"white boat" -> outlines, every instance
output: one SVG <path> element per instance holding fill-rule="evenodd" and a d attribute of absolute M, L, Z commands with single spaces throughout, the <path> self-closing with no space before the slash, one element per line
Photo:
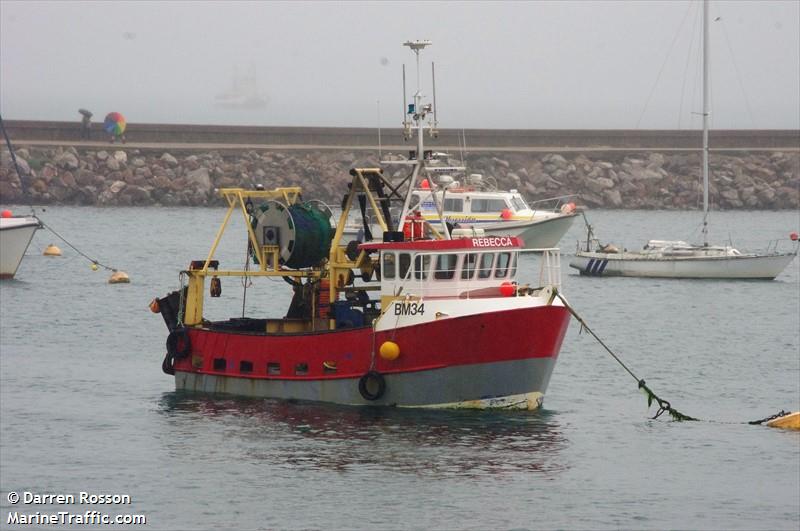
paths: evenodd
<path fill-rule="evenodd" d="M 36 230 L 41 226 L 39 219 L 34 216 L 13 216 L 11 217 L 0 217 L 0 279 L 9 279 L 14 277 Z"/>
<path fill-rule="evenodd" d="M 528 248 L 555 248 L 568 231 L 578 213 L 575 204 L 567 201 L 573 196 L 562 196 L 535 202 L 553 205 L 553 208 L 532 208 L 517 190 L 501 191 L 478 174 L 471 174 L 468 185 L 463 185 L 448 175 L 431 176 L 423 181 L 420 187 L 412 192 L 409 211 L 418 213 L 421 218 L 432 225 L 440 225 L 442 218 L 451 228 L 480 229 L 486 236 L 514 236 L 522 239 Z M 347 236 L 359 238 L 366 231 L 360 217 L 351 218 L 345 232 Z M 372 212 L 368 208 L 365 216 L 373 238 L 380 238 L 379 228 L 372 221 Z M 434 180 L 438 185 L 432 191 L 430 183 Z M 428 164 L 436 164 L 434 159 Z"/>
<path fill-rule="evenodd" d="M 709 56 L 708 0 L 703 0 L 703 153 L 703 243 L 691 244 L 678 240 L 650 240 L 642 250 L 631 252 L 611 245 L 601 246 L 592 234 L 591 227 L 587 225 L 589 233 L 583 248 L 579 247 L 569 265 L 579 271 L 581 275 L 671 278 L 756 279 L 773 279 L 785 269 L 798 253 L 797 243 L 793 252 L 778 252 L 776 244 L 772 252 L 757 253 L 740 251 L 729 245 L 709 245 L 708 240 L 708 212 L 709 170 L 708 155 L 709 151 L 708 136 L 710 111 L 709 106 L 709 84 L 708 80 Z"/>
<path fill-rule="evenodd" d="M 233 109 L 261 109 L 267 107 L 268 99 L 259 89 L 255 69 L 251 67 L 250 71 L 246 74 L 242 75 L 235 71 L 234 74 L 231 87 L 226 91 L 215 96 L 215 105 L 219 107 Z"/>

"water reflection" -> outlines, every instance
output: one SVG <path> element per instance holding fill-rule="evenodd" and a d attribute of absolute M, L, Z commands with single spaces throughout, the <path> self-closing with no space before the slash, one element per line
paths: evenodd
<path fill-rule="evenodd" d="M 173 392 L 162 395 L 159 412 L 168 417 L 177 434 L 193 430 L 195 425 L 211 421 L 211 426 L 195 427 L 208 431 L 222 431 L 227 452 L 241 451 L 241 458 L 293 467 L 349 470 L 390 468 L 395 472 L 443 475 L 476 476 L 520 472 L 555 474 L 567 468 L 560 454 L 567 444 L 557 418 L 547 411 L 512 412 L 451 411 L 353 407 L 316 403 L 231 397 L 221 398 L 182 392 Z"/>

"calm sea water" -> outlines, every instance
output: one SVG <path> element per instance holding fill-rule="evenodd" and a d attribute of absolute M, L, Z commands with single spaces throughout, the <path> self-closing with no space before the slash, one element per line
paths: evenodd
<path fill-rule="evenodd" d="M 43 512 L 100 510 L 109 514 L 144 514 L 152 529 L 281 528 L 364 529 L 612 529 L 797 529 L 800 524 L 800 433 L 746 424 L 781 410 L 800 410 L 800 259 L 773 282 L 644 280 L 582 278 L 568 271 L 564 255 L 564 291 L 577 311 L 638 376 L 682 412 L 705 420 L 685 423 L 649 419 L 645 399 L 630 376 L 573 321 L 541 411 L 530 413 L 406 411 L 177 394 L 172 380 L 160 371 L 166 331 L 161 318 L 148 312 L 148 301 L 178 287 L 177 270 L 206 255 L 223 213 L 221 209 L 95 208 L 51 207 L 41 214 L 45 221 L 90 256 L 129 273 L 131 285 L 108 285 L 106 271 L 91 272 L 89 263 L 47 231 L 38 232 L 15 280 L 0 283 L 0 527 L 5 527 L 9 511 Z M 693 238 L 700 217 L 695 213 L 624 211 L 590 212 L 598 235 L 634 249 L 648 238 Z M 800 228 L 797 212 L 715 213 L 712 222 L 716 242 L 732 236 L 737 246 L 755 248 Z M 11 506 L 8 492 L 77 494 L 82 491 L 131 495 L 131 506 Z M 289 300 L 284 282 L 267 282 L 248 291 L 248 314 L 283 315 Z M 224 279 L 223 296 L 209 309 L 212 318 L 241 314 L 240 281 Z M 236 219 L 218 254 L 224 267 L 243 265 L 242 220 Z M 583 233 L 578 222 L 562 243 L 567 256 Z M 41 250 L 52 241 L 65 250 L 62 258 L 43 258 Z M 523 279 L 537 276 L 531 263 L 523 263 Z"/>

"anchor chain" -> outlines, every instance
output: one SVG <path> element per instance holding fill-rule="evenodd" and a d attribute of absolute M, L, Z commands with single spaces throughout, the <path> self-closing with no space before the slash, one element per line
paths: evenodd
<path fill-rule="evenodd" d="M 753 425 L 759 425 L 766 422 L 791 414 L 787 411 L 781 410 L 781 411 L 771 416 L 758 420 L 748 422 L 748 424 Z"/>

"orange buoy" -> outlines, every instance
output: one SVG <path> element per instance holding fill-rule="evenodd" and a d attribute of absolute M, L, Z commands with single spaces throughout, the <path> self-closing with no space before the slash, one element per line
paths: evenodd
<path fill-rule="evenodd" d="M 789 413 L 780 417 L 771 420 L 766 423 L 767 426 L 772 427 L 787 429 L 800 430 L 800 411 Z"/>
<path fill-rule="evenodd" d="M 509 297 L 513 295 L 516 291 L 516 286 L 511 282 L 507 281 L 502 283 L 499 289 L 501 294 L 505 297 Z"/>
<path fill-rule="evenodd" d="M 108 281 L 108 283 L 112 284 L 125 283 L 130 283 L 129 276 L 125 272 L 121 271 L 114 271 Z"/>
<path fill-rule="evenodd" d="M 160 306 L 157 298 L 154 298 L 149 305 L 149 307 L 152 313 L 159 313 L 160 311 Z"/>
<path fill-rule="evenodd" d="M 53 244 L 51 244 L 44 250 L 43 255 L 46 256 L 60 256 L 62 255 L 62 251 L 58 247 Z"/>
<path fill-rule="evenodd" d="M 400 353 L 400 349 L 398 344 L 392 341 L 386 341 L 381 344 L 379 351 L 381 357 L 387 361 L 391 361 L 395 360 L 399 357 Z"/>

